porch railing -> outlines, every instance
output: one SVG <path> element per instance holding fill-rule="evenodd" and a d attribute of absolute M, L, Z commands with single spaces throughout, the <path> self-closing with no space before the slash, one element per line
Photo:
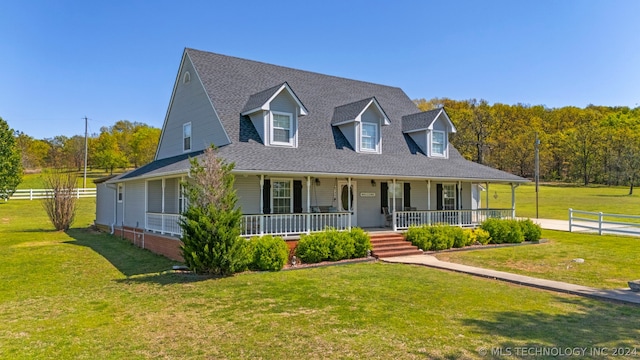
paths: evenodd
<path fill-rule="evenodd" d="M 392 226 L 395 231 L 400 230 L 405 230 L 412 226 L 444 224 L 465 227 L 473 227 L 478 225 L 489 218 L 494 218 L 511 219 L 513 213 L 512 209 L 477 209 L 473 210 L 444 210 L 412 211 L 396 211 L 393 215 L 393 222 Z"/>
<path fill-rule="evenodd" d="M 264 235 L 268 234 L 285 236 L 302 234 L 321 231 L 328 227 L 334 228 L 338 230 L 348 230 L 350 227 L 350 213 L 346 212 L 333 212 L 329 213 L 307 213 L 285 214 L 265 214 L 243 215 L 241 219 L 241 236 L 247 236 Z M 182 235 L 182 230 L 178 223 L 181 215 L 177 214 L 146 213 L 146 230 L 158 232 L 163 234 Z"/>
<path fill-rule="evenodd" d="M 328 227 L 334 228 L 338 230 L 348 230 L 350 227 L 350 220 L 351 214 L 348 212 L 332 212 L 328 213 L 307 213 L 285 214 L 265 214 L 243 215 L 241 225 L 241 236 L 252 236 L 269 234 L 286 236 L 290 235 L 305 234 L 313 232 L 321 231 Z"/>
<path fill-rule="evenodd" d="M 168 234 L 180 236 L 182 234 L 182 230 L 178 222 L 181 217 L 181 214 L 154 213 L 146 213 L 146 230 L 148 230 L 162 233 L 163 234 Z"/>

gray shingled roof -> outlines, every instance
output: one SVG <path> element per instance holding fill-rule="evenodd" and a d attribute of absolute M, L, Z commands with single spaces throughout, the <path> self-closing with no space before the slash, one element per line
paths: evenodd
<path fill-rule="evenodd" d="M 335 107 L 334 110 L 331 122 L 331 124 L 337 124 L 345 121 L 354 120 L 365 108 L 373 98 L 370 97 L 362 100 L 347 104 Z"/>
<path fill-rule="evenodd" d="M 242 113 L 262 107 L 284 84 L 284 82 L 278 85 L 262 91 L 255 94 L 250 95 L 248 100 L 241 112 Z"/>
<path fill-rule="evenodd" d="M 437 116 L 443 109 L 439 108 L 423 112 L 402 116 L 402 132 L 408 132 L 416 130 L 428 128 L 435 120 Z"/>
<path fill-rule="evenodd" d="M 232 143 L 218 148 L 218 155 L 230 162 L 235 162 L 235 171 L 272 173 L 277 172 L 359 175 L 396 178 L 409 177 L 465 179 L 488 181 L 523 182 L 527 180 L 517 176 L 468 161 L 451 146 L 449 159 L 430 158 L 424 155 L 410 137 L 403 133 L 402 117 L 420 112 L 412 100 L 399 88 L 315 73 L 186 48 L 186 53 L 192 61 Z M 304 102 L 309 114 L 298 119 L 298 148 L 269 147 L 262 144 L 256 131 L 248 117 L 240 115 L 251 96 L 259 94 L 283 82 L 287 83 Z M 358 153 L 354 151 L 339 130 L 332 125 L 337 106 L 356 109 L 358 104 L 374 97 L 384 110 L 391 124 L 381 128 L 382 154 Z M 177 157 L 171 161 L 137 170 L 128 176 L 149 176 L 189 168 L 189 160 Z"/>

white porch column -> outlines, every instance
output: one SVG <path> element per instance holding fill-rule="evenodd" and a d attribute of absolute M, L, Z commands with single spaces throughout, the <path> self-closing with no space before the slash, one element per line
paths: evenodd
<path fill-rule="evenodd" d="M 486 208 L 489 209 L 489 197 L 490 199 L 489 192 L 489 182 L 486 182 L 486 195 L 485 193 L 486 201 Z"/>
<path fill-rule="evenodd" d="M 264 214 L 264 175 L 262 174 L 261 173 L 259 181 L 260 191 L 260 214 Z M 259 224 L 260 228 L 259 232 L 261 236 L 262 235 L 264 230 L 264 216 L 260 216 L 260 220 Z"/>
<path fill-rule="evenodd" d="M 396 215 L 396 180 L 394 177 L 393 182 L 393 195 L 392 199 L 393 199 L 392 205 L 393 203 L 392 210 L 392 222 L 393 230 L 396 231 L 397 231 Z"/>
<path fill-rule="evenodd" d="M 306 184 L 307 190 L 307 195 L 306 212 L 306 216 L 305 214 L 306 220 L 306 233 L 308 234 L 310 233 L 311 223 L 311 216 L 310 197 L 311 177 L 307 175 L 307 180 Z"/>
<path fill-rule="evenodd" d="M 427 186 L 428 190 L 427 197 L 428 204 L 427 205 L 427 210 L 430 211 L 431 209 L 431 179 L 427 180 Z M 430 225 L 431 223 L 431 213 L 429 212 L 427 216 L 428 216 L 427 220 L 427 224 Z"/>
<path fill-rule="evenodd" d="M 161 211 L 162 215 L 161 216 L 162 220 L 161 233 L 164 234 L 165 228 L 165 215 L 164 217 L 165 209 L 165 193 L 166 179 L 162 177 L 162 186 L 161 184 L 162 190 L 162 194 Z M 124 205 L 123 207 L 123 213 L 124 215 Z M 124 220 L 124 216 L 123 215 L 123 220 Z"/>
<path fill-rule="evenodd" d="M 461 212 L 462 206 L 462 185 L 461 181 L 458 181 L 457 188 L 457 200 L 458 220 L 458 225 L 462 227 L 462 210 Z"/>
<path fill-rule="evenodd" d="M 511 204 L 512 212 L 512 218 L 514 218 L 514 220 L 516 216 L 515 205 L 515 191 L 518 186 L 520 185 L 516 184 L 513 184 L 512 182 L 511 186 L 512 198 L 512 206 Z"/>
<path fill-rule="evenodd" d="M 348 204 L 348 209 L 349 213 L 348 220 L 348 230 L 352 229 L 351 228 L 352 222 L 352 203 L 351 198 L 352 192 L 351 181 L 351 177 L 348 177 L 348 190 L 347 194 Z"/>

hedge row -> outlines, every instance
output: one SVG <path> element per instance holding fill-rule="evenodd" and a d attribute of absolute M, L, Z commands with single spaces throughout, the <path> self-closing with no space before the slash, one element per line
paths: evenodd
<path fill-rule="evenodd" d="M 504 243 L 519 243 L 523 241 L 538 241 L 541 236 L 541 230 L 540 226 L 534 223 L 530 219 L 522 220 L 513 220 L 489 219 L 482 223 L 481 228 L 471 229 L 464 229 L 454 226 L 445 225 L 410 227 L 405 234 L 408 241 L 423 250 L 443 250 L 453 248 L 459 248 L 475 244 L 480 244 L 485 245 L 489 243 L 497 244 Z"/>
<path fill-rule="evenodd" d="M 485 231 L 481 229 L 464 229 L 454 226 L 442 225 L 430 226 L 427 225 L 418 227 L 410 227 L 405 235 L 408 241 L 422 250 L 443 250 L 453 248 L 459 248 L 477 243 L 485 244 L 489 242 L 489 234 Z"/>
<path fill-rule="evenodd" d="M 372 249 L 369 235 L 360 228 L 353 228 L 349 231 L 338 231 L 334 229 L 328 229 L 322 232 L 315 233 L 308 235 L 302 235 L 295 250 L 295 254 L 303 263 L 317 263 L 323 261 L 337 261 L 345 259 L 359 258 L 367 256 L 367 251 Z"/>
<path fill-rule="evenodd" d="M 541 236 L 541 230 L 540 226 L 534 223 L 530 219 L 522 220 L 514 220 L 488 219 L 482 223 L 481 228 L 487 231 L 490 235 L 491 239 L 491 243 L 497 244 L 506 243 L 520 243 L 524 241 L 538 241 Z"/>

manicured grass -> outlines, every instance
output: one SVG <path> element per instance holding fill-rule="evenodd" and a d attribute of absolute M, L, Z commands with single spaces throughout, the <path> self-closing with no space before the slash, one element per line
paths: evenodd
<path fill-rule="evenodd" d="M 607 303 L 589 299 L 549 292 L 417 266 L 377 263 L 367 263 L 269 273 L 249 273 L 218 279 L 173 273 L 169 270 L 173 262 L 132 246 L 124 240 L 84 229 L 93 219 L 94 199 L 81 199 L 81 207 L 75 228 L 66 233 L 53 231 L 37 202 L 15 201 L 0 204 L 0 358 L 22 359 L 55 358 L 65 359 L 224 358 L 433 358 L 437 359 L 484 358 L 477 350 L 520 346 L 535 347 L 640 347 L 640 307 Z"/>
<path fill-rule="evenodd" d="M 628 187 L 585 186 L 571 186 L 563 184 L 543 185 L 539 187 L 539 217 L 544 218 L 568 220 L 568 209 L 570 209 L 618 214 L 640 215 L 640 191 L 631 196 L 628 195 Z M 516 215 L 521 217 L 536 218 L 535 200 L 535 184 L 523 184 L 516 189 Z M 511 188 L 507 185 L 490 184 L 489 191 L 489 204 L 491 208 L 511 208 Z M 482 191 L 482 207 L 486 206 L 486 193 Z"/>
<path fill-rule="evenodd" d="M 515 273 L 536 277 L 567 282 L 599 288 L 628 288 L 627 281 L 640 278 L 640 238 L 608 235 L 600 236 L 593 234 L 563 232 L 559 231 L 543 230 L 543 238 L 549 239 L 549 243 L 504 248 L 475 250 L 460 252 L 441 253 L 436 256 L 442 260 Z M 582 263 L 571 262 L 578 257 L 586 261 Z"/>

